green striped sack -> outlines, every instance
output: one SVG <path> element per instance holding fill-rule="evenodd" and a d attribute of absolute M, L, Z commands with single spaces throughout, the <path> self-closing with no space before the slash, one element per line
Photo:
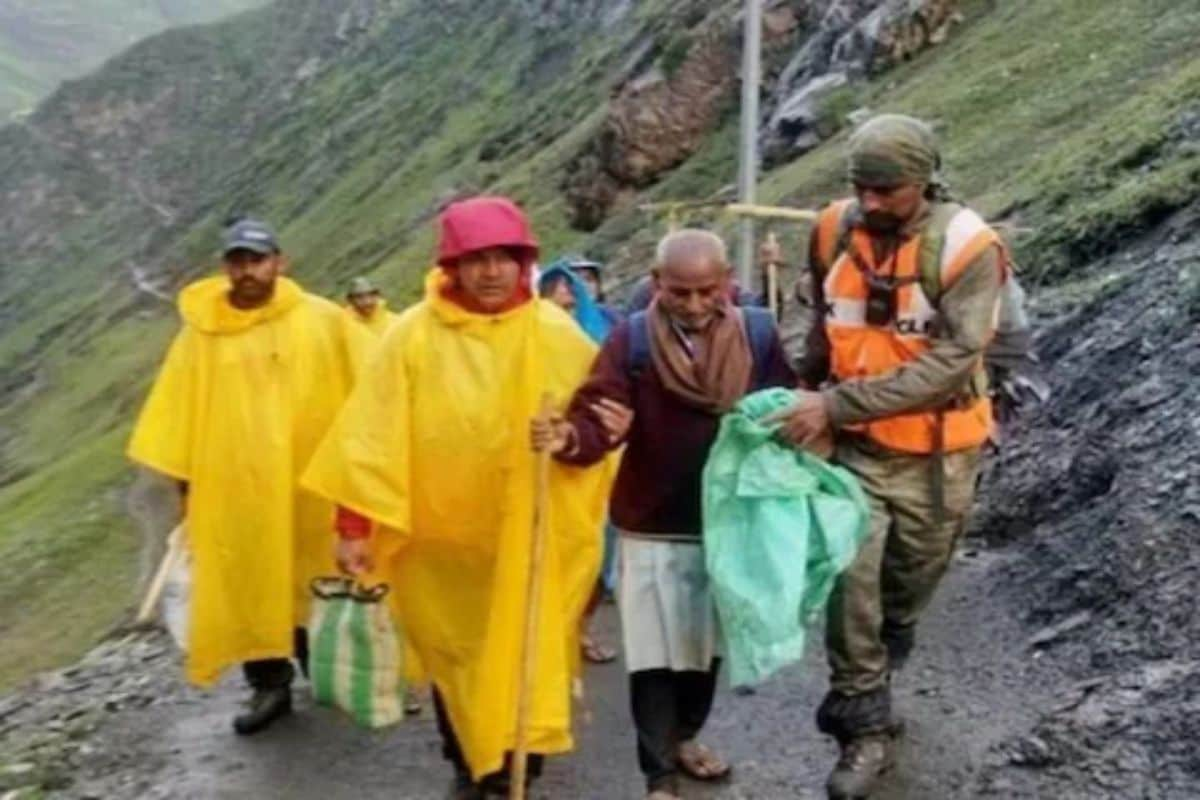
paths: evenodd
<path fill-rule="evenodd" d="M 372 729 L 398 723 L 403 717 L 403 652 L 388 605 L 384 600 L 389 588 L 384 584 L 369 588 L 362 587 L 345 578 L 319 578 L 312 583 L 313 598 L 310 625 L 310 678 L 315 699 L 319 704 L 337 707 L 349 713 L 358 724 Z"/>

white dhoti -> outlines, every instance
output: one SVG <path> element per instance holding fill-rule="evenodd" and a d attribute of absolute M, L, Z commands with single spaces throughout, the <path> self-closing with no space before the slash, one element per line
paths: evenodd
<path fill-rule="evenodd" d="M 713 659 L 720 654 L 718 623 L 710 591 L 702 545 L 697 541 L 651 539 L 622 531 L 619 540 L 619 575 L 617 599 L 622 622 L 625 659 L 629 672 L 666 668 L 674 671 L 709 670 Z"/>

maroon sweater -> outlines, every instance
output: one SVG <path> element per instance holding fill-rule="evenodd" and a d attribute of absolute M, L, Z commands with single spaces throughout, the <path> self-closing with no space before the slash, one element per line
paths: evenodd
<path fill-rule="evenodd" d="M 613 331 L 597 357 L 587 382 L 576 392 L 566 415 L 578 432 L 578 448 L 569 455 L 557 456 L 563 462 L 584 465 L 598 462 L 611 448 L 604 427 L 588 406 L 604 396 L 634 409 L 634 418 L 610 503 L 610 519 L 620 529 L 648 534 L 701 535 L 701 477 L 709 451 L 717 435 L 720 418 L 690 406 L 664 388 L 651 362 L 646 364 L 635 379 L 629 372 L 628 355 L 630 338 L 628 324 L 624 322 Z M 797 383 L 777 334 L 771 346 L 765 370 L 755 369 L 754 374 L 765 378 L 755 389 L 778 386 L 793 387 Z"/>

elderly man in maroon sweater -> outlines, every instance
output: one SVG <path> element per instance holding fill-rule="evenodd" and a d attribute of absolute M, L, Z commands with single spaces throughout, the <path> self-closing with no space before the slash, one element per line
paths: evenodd
<path fill-rule="evenodd" d="M 590 377 L 573 399 L 564 418 L 534 426 L 533 439 L 567 463 L 591 464 L 623 443 L 626 447 L 611 502 L 611 519 L 620 532 L 619 608 L 622 616 L 639 762 L 652 800 L 673 800 L 679 796 L 679 772 L 707 782 L 727 778 L 731 767 L 695 739 L 711 711 L 718 669 L 716 617 L 708 587 L 701 541 L 701 482 L 703 469 L 722 416 L 750 391 L 771 386 L 792 386 L 796 383 L 772 320 L 763 309 L 738 309 L 729 302 L 730 272 L 722 239 L 706 230 L 681 230 L 668 235 L 660 244 L 653 273 L 657 298 L 646 312 L 635 314 L 615 329 L 594 363 Z"/>

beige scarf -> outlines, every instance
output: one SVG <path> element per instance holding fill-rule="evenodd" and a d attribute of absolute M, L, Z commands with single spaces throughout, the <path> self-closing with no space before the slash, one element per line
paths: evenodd
<path fill-rule="evenodd" d="M 698 409 L 717 415 L 727 413 L 750 390 L 753 367 L 753 358 L 741 311 L 731 305 L 724 305 L 705 330 L 694 333 L 686 332 L 673 323 L 669 315 L 656 301 L 647 312 L 652 362 L 659 379 L 667 390 Z"/>

